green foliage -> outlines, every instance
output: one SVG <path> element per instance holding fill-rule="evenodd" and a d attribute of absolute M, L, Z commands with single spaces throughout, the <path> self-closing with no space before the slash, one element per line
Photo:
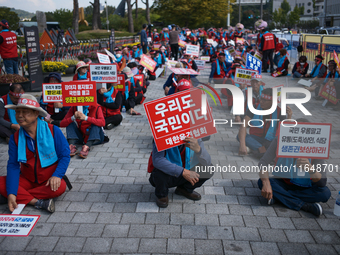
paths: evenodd
<path fill-rule="evenodd" d="M 18 17 L 21 19 L 29 19 L 33 17 L 34 16 L 36 15 L 33 13 L 28 12 L 20 9 L 10 8 L 10 11 L 12 11 L 18 14 Z"/>
<path fill-rule="evenodd" d="M 99 39 L 104 38 L 109 38 L 109 37 L 111 33 L 109 32 L 94 32 L 93 30 L 88 32 L 86 31 L 85 31 L 76 35 L 76 38 L 79 40 Z M 115 31 L 115 34 L 116 38 L 119 37 L 131 36 L 134 35 L 128 32 L 119 31 Z"/>
<path fill-rule="evenodd" d="M 291 8 L 287 0 L 284 0 L 281 4 L 282 13 L 285 15 L 289 14 L 288 13 L 291 9 Z"/>
<path fill-rule="evenodd" d="M 71 10 L 60 8 L 62 9 L 59 9 L 55 10 L 53 14 L 55 21 L 59 22 L 61 29 L 67 29 L 71 27 L 72 27 L 72 23 L 73 15 L 72 11 L 69 11 Z"/>
<path fill-rule="evenodd" d="M 298 22 L 300 18 L 301 8 L 297 7 L 296 5 L 294 9 L 294 10 L 289 13 L 288 17 L 289 25 L 292 26 L 296 24 L 298 23 L 296 22 Z"/>
<path fill-rule="evenodd" d="M 15 30 L 19 28 L 19 19 L 20 21 L 18 14 L 12 11 L 10 11 L 10 8 L 2 7 L 0 7 L 0 15 L 1 19 L 4 19 L 8 21 L 10 30 Z"/>

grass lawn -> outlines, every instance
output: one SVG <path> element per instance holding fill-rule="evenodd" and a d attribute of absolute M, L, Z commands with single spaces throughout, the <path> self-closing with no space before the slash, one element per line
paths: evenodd
<path fill-rule="evenodd" d="M 76 35 L 77 39 L 80 40 L 99 39 L 103 38 L 107 38 L 108 39 L 111 33 L 112 32 L 107 32 L 107 30 L 86 30 L 88 31 L 83 31 Z M 120 37 L 131 36 L 135 34 L 123 31 L 115 31 L 115 35 L 116 37 Z"/>

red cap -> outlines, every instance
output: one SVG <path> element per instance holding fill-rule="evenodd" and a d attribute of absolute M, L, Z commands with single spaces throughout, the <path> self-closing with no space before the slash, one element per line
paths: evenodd
<path fill-rule="evenodd" d="M 184 79 L 182 79 L 178 82 L 177 87 L 177 89 L 180 91 L 186 90 L 191 88 L 191 84 L 188 80 Z"/>

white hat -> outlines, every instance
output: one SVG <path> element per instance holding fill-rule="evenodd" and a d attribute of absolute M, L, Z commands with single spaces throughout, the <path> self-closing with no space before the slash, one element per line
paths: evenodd
<path fill-rule="evenodd" d="M 22 108 L 26 108 L 38 111 L 42 117 L 46 117 L 48 114 L 47 112 L 40 107 L 40 105 L 37 100 L 33 95 L 27 94 L 22 94 L 19 100 L 17 105 L 11 104 L 5 106 L 5 108 L 11 109 Z"/>

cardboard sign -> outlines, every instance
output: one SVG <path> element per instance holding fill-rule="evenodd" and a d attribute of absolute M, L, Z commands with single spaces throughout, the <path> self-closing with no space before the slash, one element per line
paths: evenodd
<path fill-rule="evenodd" d="M 254 55 L 254 57 L 255 57 L 262 61 L 263 56 L 262 55 L 259 51 L 256 51 Z"/>
<path fill-rule="evenodd" d="M 259 74 L 261 74 L 262 68 L 262 61 L 248 53 L 247 54 L 246 67 L 247 69 L 251 69 L 257 71 L 258 71 Z"/>
<path fill-rule="evenodd" d="M 331 135 L 332 124 L 324 123 L 298 123 L 295 127 L 285 127 L 279 124 L 279 135 L 278 140 L 277 153 L 278 157 L 289 158 L 304 158 L 325 159 L 329 158 Z M 296 124 L 293 122 L 286 122 L 284 124 L 287 126 L 289 124 Z"/>
<path fill-rule="evenodd" d="M 338 104 L 336 103 L 340 100 L 338 98 L 337 100 L 337 95 L 336 93 L 335 86 L 330 86 L 328 82 L 327 84 L 324 85 L 320 93 L 320 96 L 324 98 L 330 102 L 334 104 Z"/>
<path fill-rule="evenodd" d="M 60 84 L 53 84 L 47 83 L 49 84 L 42 84 L 42 88 L 43 102 L 45 103 L 49 103 L 62 102 L 62 85 Z"/>
<path fill-rule="evenodd" d="M 162 45 L 160 44 L 154 44 L 153 47 L 154 50 L 159 50 Z"/>
<path fill-rule="evenodd" d="M 114 62 L 116 61 L 116 59 L 114 55 L 115 54 L 113 54 L 109 51 L 105 49 L 105 51 L 109 57 L 111 57 Z"/>
<path fill-rule="evenodd" d="M 230 54 L 233 58 L 234 57 L 236 56 L 236 52 L 233 46 L 231 46 L 225 49 L 230 53 Z"/>
<path fill-rule="evenodd" d="M 117 78 L 117 82 L 114 86 L 115 90 L 116 88 L 117 90 L 122 92 L 125 91 L 125 75 L 121 74 L 118 74 Z"/>
<path fill-rule="evenodd" d="M 205 61 L 203 60 L 194 60 L 197 66 L 198 70 L 204 70 L 205 68 Z"/>
<path fill-rule="evenodd" d="M 194 56 L 199 57 L 200 47 L 199 45 L 186 44 L 186 54 Z"/>
<path fill-rule="evenodd" d="M 140 82 L 140 86 L 142 86 L 143 88 L 144 84 L 144 75 L 140 74 L 141 75 L 134 75 L 136 76 L 132 77 Z"/>
<path fill-rule="evenodd" d="M 254 70 L 245 69 L 241 68 L 236 68 L 235 75 L 234 79 L 235 83 L 242 84 L 247 84 L 245 85 L 249 86 L 251 85 L 251 81 L 252 75 L 254 75 L 258 74 L 258 72 Z"/>
<path fill-rule="evenodd" d="M 144 108 L 147 115 L 150 126 L 158 151 L 162 151 L 174 147 L 178 146 L 184 143 L 183 140 L 186 137 L 192 137 L 197 139 L 217 133 L 216 129 L 213 124 L 213 120 L 210 106 L 207 106 L 207 115 L 201 115 L 201 106 L 202 102 L 201 97 L 204 92 L 202 90 L 194 88 L 186 91 L 176 93 L 172 95 L 148 102 L 144 104 Z"/>
<path fill-rule="evenodd" d="M 155 74 L 156 72 L 156 78 L 158 78 L 164 71 L 165 67 L 166 66 L 157 68 Z"/>
<path fill-rule="evenodd" d="M 40 215 L 24 215 L 2 214 L 4 215 L 0 215 L 0 236 L 19 236 L 26 237 L 30 234 L 37 222 L 40 217 Z"/>
<path fill-rule="evenodd" d="M 282 74 L 283 71 L 284 73 L 285 69 L 283 69 L 282 72 L 280 71 L 275 72 L 270 75 L 275 78 L 276 77 L 277 77 Z"/>
<path fill-rule="evenodd" d="M 210 60 L 210 56 L 201 56 L 200 59 L 206 62 L 209 62 Z"/>
<path fill-rule="evenodd" d="M 179 38 L 178 45 L 181 47 L 185 47 L 186 45 L 185 41 L 184 41 L 180 39 Z"/>
<path fill-rule="evenodd" d="M 140 61 L 140 64 L 150 71 L 151 72 L 153 72 L 157 64 L 154 60 L 144 54 L 143 54 Z"/>
<path fill-rule="evenodd" d="M 182 68 L 169 68 L 170 70 L 176 74 L 185 75 L 198 75 L 199 73 L 192 69 Z"/>
<path fill-rule="evenodd" d="M 339 69 L 340 69 L 340 62 L 338 56 L 338 55 L 334 49 L 333 53 L 335 62 L 336 62 Z"/>
<path fill-rule="evenodd" d="M 97 55 L 99 63 L 110 64 L 111 62 L 109 56 L 104 54 L 100 53 L 97 52 Z"/>
<path fill-rule="evenodd" d="M 96 83 L 92 81 L 93 82 L 85 81 L 72 81 L 68 82 L 62 82 L 62 86 L 63 104 L 65 106 L 81 106 L 96 105 L 97 103 Z"/>
<path fill-rule="evenodd" d="M 90 79 L 92 81 L 94 81 L 100 83 L 116 83 L 117 81 L 117 64 L 96 64 L 92 63 L 89 65 Z"/>

